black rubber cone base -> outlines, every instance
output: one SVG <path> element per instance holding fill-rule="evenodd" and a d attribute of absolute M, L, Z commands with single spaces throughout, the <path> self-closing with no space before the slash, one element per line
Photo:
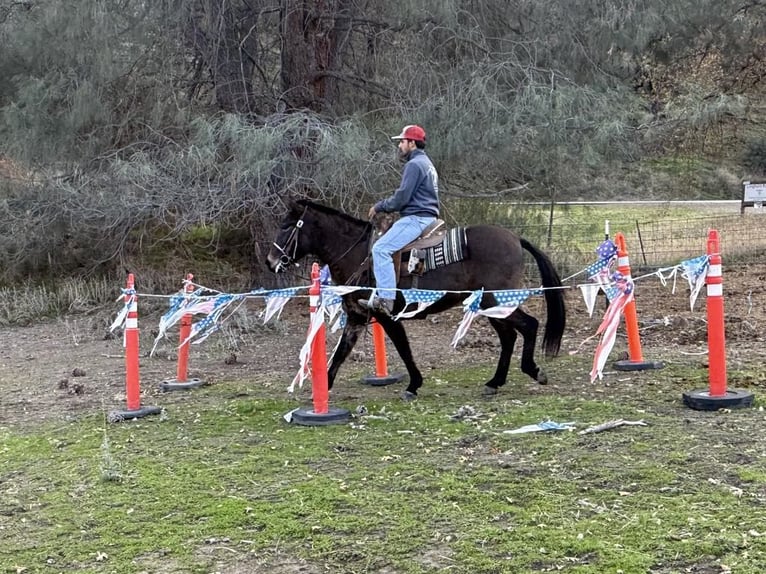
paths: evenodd
<path fill-rule="evenodd" d="M 162 410 L 161 407 L 151 406 L 145 406 L 134 410 L 112 411 L 107 415 L 107 420 L 112 423 L 117 422 L 128 421 L 152 415 L 160 414 Z"/>
<path fill-rule="evenodd" d="M 713 411 L 721 409 L 729 409 L 744 408 L 752 406 L 754 399 L 753 394 L 743 390 L 729 389 L 724 395 L 718 396 L 711 396 L 708 390 L 696 390 L 683 393 L 683 401 L 686 406 L 695 410 Z"/>
<path fill-rule="evenodd" d="M 404 374 L 392 374 L 384 376 L 370 375 L 363 378 L 361 383 L 367 384 L 373 386 L 384 386 L 394 384 L 399 382 L 403 380 L 405 376 Z"/>
<path fill-rule="evenodd" d="M 349 410 L 333 407 L 329 407 L 327 413 L 317 413 L 310 409 L 298 409 L 292 412 L 291 422 L 295 424 L 307 426 L 318 426 L 338 424 L 343 424 L 347 422 L 351 419 L 351 414 Z"/>
<path fill-rule="evenodd" d="M 638 371 L 658 369 L 663 369 L 666 365 L 660 361 L 638 361 L 622 360 L 614 362 L 613 367 L 618 371 Z"/>
<path fill-rule="evenodd" d="M 168 380 L 162 381 L 158 387 L 164 392 L 197 388 L 205 385 L 205 382 L 197 378 L 193 378 L 186 381 Z"/>

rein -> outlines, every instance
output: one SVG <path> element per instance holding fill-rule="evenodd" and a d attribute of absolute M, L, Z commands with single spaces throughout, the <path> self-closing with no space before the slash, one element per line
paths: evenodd
<path fill-rule="evenodd" d="M 366 233 L 370 230 L 369 226 L 363 230 L 361 234 L 348 249 L 339 256 L 331 263 L 329 265 L 331 266 L 338 262 L 342 259 L 364 239 Z M 369 255 L 367 255 L 360 265 L 364 265 L 369 259 Z"/>

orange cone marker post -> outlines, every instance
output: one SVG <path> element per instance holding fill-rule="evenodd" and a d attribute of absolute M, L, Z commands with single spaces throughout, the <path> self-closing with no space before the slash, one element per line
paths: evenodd
<path fill-rule="evenodd" d="M 323 320 L 321 325 L 316 333 L 312 342 L 311 353 L 312 393 L 313 410 L 299 409 L 292 412 L 291 422 L 302 425 L 313 426 L 340 424 L 347 422 L 350 418 L 350 410 L 329 407 L 329 395 L 325 336 L 326 332 Z M 323 313 L 320 304 L 321 289 L 319 263 L 313 263 L 311 274 L 312 283 L 309 289 L 311 324 L 313 325 L 317 313 Z"/>
<path fill-rule="evenodd" d="M 386 352 L 385 331 L 378 321 L 373 318 L 371 322 L 372 326 L 372 332 L 375 361 L 375 374 L 364 377 L 361 382 L 374 386 L 383 386 L 399 382 L 404 378 L 404 374 L 388 374 L 387 356 Z"/>
<path fill-rule="evenodd" d="M 723 294 L 722 263 L 719 236 L 717 230 L 709 230 L 707 242 L 707 254 L 709 258 L 709 266 L 706 278 L 707 294 L 707 319 L 709 384 L 708 390 L 691 391 L 683 394 L 683 401 L 688 407 L 698 410 L 716 410 L 722 408 L 740 408 L 751 406 L 754 398 L 750 392 L 739 390 L 727 390 L 727 383 Z"/>
<path fill-rule="evenodd" d="M 128 310 L 124 335 L 124 340 L 126 364 L 126 397 L 128 410 L 136 410 L 140 408 L 139 356 L 139 342 L 137 296 L 134 287 L 134 274 L 128 274 L 126 289 L 134 292 L 124 295 L 124 301 L 128 306 Z"/>
<path fill-rule="evenodd" d="M 723 292 L 722 264 L 717 231 L 711 231 L 708 236 L 707 253 L 709 257 L 709 267 L 706 279 L 707 297 L 707 320 L 709 379 L 709 395 L 716 397 L 725 396 L 727 384 Z"/>
<path fill-rule="evenodd" d="M 614 369 L 622 371 L 633 371 L 665 368 L 663 362 L 644 361 L 642 354 L 636 307 L 634 298 L 625 306 L 623 313 L 627 333 L 629 352 L 629 359 L 625 361 L 618 361 L 614 363 Z M 617 247 L 618 263 L 617 269 L 623 276 L 632 282 L 630 264 L 624 235 L 619 231 L 615 236 L 615 243 Z"/>
<path fill-rule="evenodd" d="M 193 318 L 192 314 L 185 314 L 181 319 L 180 324 L 179 347 L 177 363 L 177 372 L 175 380 L 165 380 L 160 383 L 160 389 L 164 391 L 179 390 L 194 388 L 204 385 L 203 381 L 197 378 L 187 379 L 188 375 L 188 364 L 190 345 L 189 337 L 191 333 Z M 193 274 L 189 273 L 186 277 L 184 288 L 185 295 L 187 299 L 194 290 L 193 279 Z"/>
<path fill-rule="evenodd" d="M 139 352 L 138 310 L 134 276 L 131 272 L 127 278 L 124 301 L 128 308 L 124 332 L 124 341 L 126 365 L 126 393 L 127 411 L 111 411 L 107 417 L 110 422 L 115 422 L 134 419 L 161 412 L 160 407 L 141 407 L 140 402 Z"/>

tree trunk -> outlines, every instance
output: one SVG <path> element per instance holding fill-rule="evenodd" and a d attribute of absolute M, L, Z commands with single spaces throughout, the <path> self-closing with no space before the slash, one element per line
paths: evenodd
<path fill-rule="evenodd" d="M 281 0 L 280 8 L 281 36 L 281 68 L 280 73 L 283 103 L 289 108 L 306 108 L 319 112 L 338 112 L 341 96 L 339 79 L 350 40 L 353 0 Z"/>
<path fill-rule="evenodd" d="M 254 112 L 252 105 L 252 77 L 254 69 L 254 63 L 248 54 L 254 54 L 257 43 L 257 39 L 251 28 L 247 8 L 239 5 L 236 0 L 201 0 L 197 5 L 191 17 L 189 35 L 200 58 L 209 71 L 212 81 L 216 103 L 221 110 L 232 113 L 248 114 Z"/>

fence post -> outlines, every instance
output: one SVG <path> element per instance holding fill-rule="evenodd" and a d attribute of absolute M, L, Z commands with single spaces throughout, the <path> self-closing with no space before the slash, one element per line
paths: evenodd
<path fill-rule="evenodd" d="M 312 283 L 309 290 L 311 326 L 316 319 L 323 322 L 314 336 L 311 347 L 311 368 L 313 409 L 297 409 L 291 413 L 291 422 L 302 425 L 313 426 L 340 424 L 347 422 L 350 418 L 350 411 L 329 406 L 329 398 L 325 332 L 324 319 L 316 315 L 324 313 L 320 306 L 321 287 L 319 267 L 318 263 L 313 263 L 311 274 Z"/>
<path fill-rule="evenodd" d="M 388 370 L 386 349 L 385 336 L 385 332 L 383 328 L 377 320 L 373 318 L 371 322 L 375 363 L 375 374 L 366 376 L 361 381 L 372 386 L 383 386 L 399 382 L 404 379 L 404 374 L 393 374 L 389 375 Z"/>
<path fill-rule="evenodd" d="M 200 387 L 206 383 L 198 378 L 188 379 L 188 362 L 190 347 L 189 337 L 191 333 L 193 318 L 192 314 L 188 313 L 181 318 L 180 325 L 179 344 L 176 379 L 170 379 L 162 381 L 159 386 L 162 391 L 182 390 Z M 188 273 L 184 282 L 184 296 L 188 299 L 194 290 L 193 279 L 193 274 Z"/>
<path fill-rule="evenodd" d="M 130 273 L 127 278 L 124 302 L 128 308 L 123 337 L 126 365 L 126 396 L 127 410 L 110 412 L 107 417 L 108 422 L 116 422 L 141 418 L 145 416 L 160 413 L 162 409 L 152 406 L 142 407 L 140 406 L 139 349 L 138 309 L 134 275 Z"/>
<path fill-rule="evenodd" d="M 698 410 L 716 410 L 722 408 L 740 408 L 751 406 L 753 402 L 753 394 L 742 390 L 727 390 L 723 293 L 722 263 L 718 230 L 709 230 L 707 242 L 707 254 L 709 258 L 708 272 L 706 277 L 707 297 L 707 320 L 709 386 L 708 390 L 699 390 L 683 393 L 683 401 L 688 407 Z"/>
<path fill-rule="evenodd" d="M 634 299 L 625 305 L 623 312 L 627 334 L 629 351 L 629 359 L 614 362 L 614 369 L 621 371 L 637 371 L 664 368 L 664 363 L 657 361 L 644 361 L 642 353 L 635 301 L 635 289 L 634 291 Z M 615 243 L 617 247 L 618 263 L 617 269 L 627 280 L 632 282 L 630 263 L 624 234 L 618 232 L 615 236 Z"/>

